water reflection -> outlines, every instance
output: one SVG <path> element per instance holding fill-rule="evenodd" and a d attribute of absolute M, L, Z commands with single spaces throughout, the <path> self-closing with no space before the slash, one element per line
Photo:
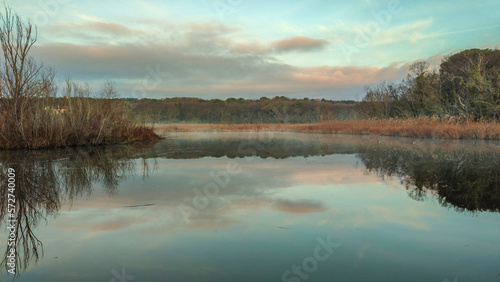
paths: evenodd
<path fill-rule="evenodd" d="M 48 218 L 55 216 L 63 203 L 72 203 L 74 198 L 91 195 L 95 183 L 101 183 L 108 196 L 116 193 L 119 183 L 135 173 L 135 167 L 131 160 L 140 157 L 143 161 L 143 176 L 147 176 L 150 168 L 146 158 L 140 156 L 147 149 L 152 147 L 154 143 L 141 143 L 133 146 L 83 147 L 51 150 L 0 152 L 0 190 L 1 194 L 0 203 L 1 208 L 0 213 L 1 223 L 8 227 L 14 225 L 7 221 L 7 201 L 8 187 L 6 182 L 8 169 L 11 168 L 15 170 L 16 177 L 14 194 L 16 207 L 15 218 L 11 219 L 15 221 L 15 245 L 14 252 L 16 259 L 16 274 L 26 270 L 30 262 L 37 262 L 43 253 L 43 244 L 37 237 L 34 231 L 41 221 L 47 222 Z M 8 244 L 1 264 L 6 269 L 10 269 L 7 258 L 11 248 Z"/>
<path fill-rule="evenodd" d="M 322 138 L 310 140 L 279 138 L 262 138 L 257 140 L 209 138 L 199 139 L 182 139 L 174 141 L 173 151 L 164 156 L 170 158 L 186 158 L 219 157 L 239 158 L 253 156 L 278 159 L 301 156 L 306 157 L 311 156 L 339 154 L 355 154 L 365 167 L 368 173 L 373 173 L 382 178 L 393 177 L 399 178 L 406 188 L 410 197 L 418 201 L 424 201 L 429 195 L 437 196 L 441 205 L 453 207 L 458 211 L 483 211 L 500 212 L 500 151 L 498 142 L 477 141 L 473 142 L 453 141 L 414 141 L 410 139 L 339 137 L 332 139 L 323 136 Z"/>
<path fill-rule="evenodd" d="M 38 239 L 34 231 L 39 223 L 57 215 L 62 205 L 70 204 L 79 197 L 92 195 L 96 186 L 102 187 L 108 196 L 120 194 L 120 184 L 137 173 L 145 177 L 158 169 L 170 176 L 168 163 L 163 167 L 157 167 L 157 159 L 167 160 L 197 159 L 201 166 L 210 166 L 212 162 L 207 157 L 251 160 L 255 157 L 272 160 L 299 157 L 343 155 L 356 157 L 359 168 L 369 174 L 374 174 L 381 178 L 398 178 L 406 188 L 410 197 L 418 201 L 437 198 L 441 205 L 452 207 L 460 211 L 478 212 L 482 211 L 499 212 L 500 188 L 500 151 L 497 143 L 481 142 L 477 144 L 450 141 L 444 142 L 418 141 L 403 139 L 321 135 L 312 137 L 305 135 L 265 134 L 257 136 L 244 134 L 219 136 L 187 134 L 180 138 L 156 143 L 116 146 L 37 151 L 33 152 L 0 152 L 0 178 L 5 181 L 8 167 L 16 169 L 17 228 L 16 232 L 18 273 L 27 268 L 30 262 L 37 262 L 43 254 L 42 242 Z M 268 170 L 261 161 L 259 165 L 270 176 L 262 183 L 263 174 L 259 174 L 253 182 L 240 178 L 223 191 L 225 197 L 232 200 L 232 204 L 248 208 L 256 208 L 269 203 L 274 210 L 296 215 L 312 213 L 323 214 L 329 207 L 320 201 L 307 199 L 267 198 L 262 185 L 272 186 L 279 172 L 272 166 Z M 231 219 L 221 219 L 217 214 L 225 212 L 224 197 L 219 197 L 220 203 L 211 203 L 209 212 L 198 214 L 193 220 L 191 227 L 204 228 L 208 226 L 219 227 L 234 223 Z M 189 184 L 177 185 L 176 177 L 171 177 L 169 182 L 162 182 L 167 197 L 160 203 L 175 209 L 179 203 L 192 198 Z M 6 223 L 6 206 L 7 182 L 2 181 L 0 185 L 2 195 L 0 199 L 2 224 Z M 2 264 L 7 269 L 7 249 Z M 196 168 L 191 164 L 190 173 L 196 172 Z M 185 181 L 186 176 L 177 176 Z M 253 189 L 242 189 L 244 185 Z M 151 199 L 159 197 L 154 193 Z M 196 174 L 190 177 L 196 180 Z M 139 205 L 127 205 L 134 208 Z M 158 185 L 152 182 L 147 185 Z"/>
<path fill-rule="evenodd" d="M 381 145 L 377 146 L 359 147 L 357 156 L 371 173 L 375 173 L 380 177 L 398 177 L 408 190 L 410 197 L 418 201 L 424 201 L 430 194 L 437 195 L 440 205 L 453 207 L 458 211 L 481 211 L 500 212 L 500 155 L 497 151 L 486 148 L 482 151 L 466 150 L 446 150 L 441 148 L 426 150 L 415 150 Z"/>

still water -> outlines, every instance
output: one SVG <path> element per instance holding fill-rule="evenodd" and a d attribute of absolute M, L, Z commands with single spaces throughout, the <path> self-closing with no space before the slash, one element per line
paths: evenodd
<path fill-rule="evenodd" d="M 316 135 L 285 133 L 184 133 L 156 143 L 24 152 L 0 152 L 1 216 L 0 246 L 3 256 L 0 281 L 13 281 L 8 265 L 11 246 L 7 246 L 10 234 L 7 208 L 8 168 L 14 169 L 16 176 L 15 281 L 111 281 L 374 281 L 500 281 L 500 144 L 495 142 L 437 141 L 417 139 L 338 135 Z"/>

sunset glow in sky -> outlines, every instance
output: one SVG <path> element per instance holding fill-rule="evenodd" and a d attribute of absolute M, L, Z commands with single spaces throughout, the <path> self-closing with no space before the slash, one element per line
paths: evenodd
<path fill-rule="evenodd" d="M 104 0 L 98 1 L 54 0 L 8 0 L 5 2 L 24 18 L 28 18 L 38 26 L 38 41 L 32 52 L 33 56 L 56 69 L 61 80 L 70 75 L 75 81 L 88 82 L 96 91 L 105 80 L 115 81 L 121 97 L 152 98 L 179 97 L 225 98 L 232 97 L 254 98 L 279 96 L 336 99 L 362 99 L 364 86 L 376 84 L 385 81 L 398 81 L 406 75 L 408 65 L 412 62 L 424 59 L 437 65 L 445 55 L 471 48 L 496 48 L 500 46 L 500 2 L 496 0 L 486 1 L 447 0 L 441 1 L 385 1 L 365 0 L 343 1 L 261 1 L 239 0 L 133 1 Z"/>

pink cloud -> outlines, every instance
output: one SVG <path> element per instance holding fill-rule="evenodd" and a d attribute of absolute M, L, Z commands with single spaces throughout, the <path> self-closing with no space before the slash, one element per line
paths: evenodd
<path fill-rule="evenodd" d="M 305 51 L 318 50 L 323 48 L 328 45 L 328 41 L 321 39 L 317 39 L 308 37 L 300 36 L 294 36 L 296 37 L 291 37 L 280 40 L 274 43 L 275 50 L 279 52 L 301 51 Z"/>

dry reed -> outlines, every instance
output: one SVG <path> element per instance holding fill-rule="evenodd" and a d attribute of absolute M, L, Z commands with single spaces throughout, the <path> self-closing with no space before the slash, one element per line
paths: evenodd
<path fill-rule="evenodd" d="M 137 121 L 130 108 L 122 101 L 110 99 L 94 99 L 87 96 L 67 96 L 62 102 L 56 103 L 53 97 L 33 98 L 27 103 L 20 114 L 8 109 L 0 111 L 0 149 L 28 149 L 51 148 L 69 146 L 112 144 L 156 139 L 160 138 L 151 127 Z"/>
<path fill-rule="evenodd" d="M 357 134 L 396 136 L 427 138 L 458 139 L 473 139 L 500 140 L 500 123 L 483 121 L 473 122 L 461 122 L 450 120 L 441 120 L 434 118 L 427 118 L 421 117 L 410 119 L 370 119 L 364 120 L 330 121 L 321 123 L 305 124 L 164 124 L 155 126 L 155 130 L 162 132 L 196 132 L 213 131 L 217 132 L 234 131 L 246 131 L 250 132 L 269 131 L 277 131 L 315 133 Z"/>

